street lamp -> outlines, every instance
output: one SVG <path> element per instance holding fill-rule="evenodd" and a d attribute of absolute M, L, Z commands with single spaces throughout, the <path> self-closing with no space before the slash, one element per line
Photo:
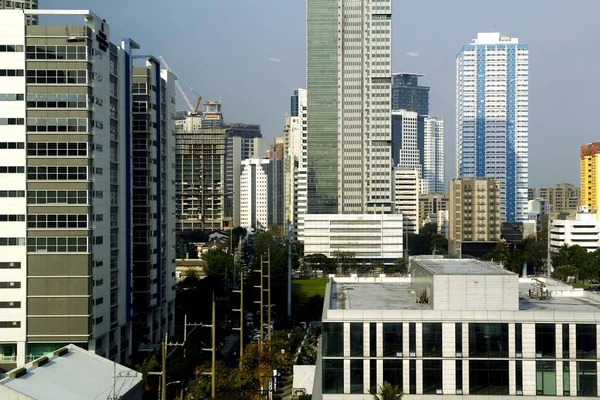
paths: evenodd
<path fill-rule="evenodd" d="M 181 380 L 177 380 L 179 381 L 174 381 L 167 383 L 167 385 L 165 387 L 165 391 L 166 393 L 166 389 L 169 385 L 176 384 L 181 384 L 181 395 L 180 393 L 181 399 L 183 399 L 184 391 L 184 387 L 183 383 L 185 383 Z"/>

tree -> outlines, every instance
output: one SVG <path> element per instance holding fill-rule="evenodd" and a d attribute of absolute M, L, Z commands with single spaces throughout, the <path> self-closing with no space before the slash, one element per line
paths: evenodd
<path fill-rule="evenodd" d="M 377 390 L 370 390 L 369 392 L 373 397 L 374 400 L 401 400 L 404 394 L 398 386 L 394 386 L 388 382 L 384 381 L 382 385 L 379 388 L 379 393 L 377 393 Z"/>
<path fill-rule="evenodd" d="M 335 273 L 336 265 L 335 260 L 329 258 L 323 254 L 316 253 L 318 254 L 312 254 L 305 256 L 302 260 L 302 266 L 310 271 L 321 270 L 325 273 Z"/>
<path fill-rule="evenodd" d="M 407 270 L 406 261 L 404 257 L 400 257 L 395 260 L 395 261 L 393 266 L 386 269 L 386 273 L 391 273 L 406 274 Z"/>
<path fill-rule="evenodd" d="M 333 259 L 335 260 L 336 266 L 339 266 L 342 274 L 351 271 L 356 271 L 358 265 L 355 256 L 357 255 L 352 252 L 334 251 L 332 254 Z"/>
<path fill-rule="evenodd" d="M 224 276 L 226 272 L 229 274 L 231 274 L 233 270 L 233 256 L 224 252 L 220 249 L 211 249 L 203 254 L 202 258 L 205 262 L 204 269 L 204 273 L 208 276 Z"/>

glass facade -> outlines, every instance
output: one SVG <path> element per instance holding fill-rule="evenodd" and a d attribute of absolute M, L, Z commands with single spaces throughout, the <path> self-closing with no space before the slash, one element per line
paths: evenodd
<path fill-rule="evenodd" d="M 343 323 L 322 323 L 323 357 L 343 357 L 343 348 L 344 344 L 343 337 Z"/>
<path fill-rule="evenodd" d="M 383 357 L 393 357 L 402 356 L 402 337 L 403 339 L 402 330 L 402 323 L 383 323 Z"/>
<path fill-rule="evenodd" d="M 508 358 L 508 324 L 494 323 L 475 323 L 469 325 L 469 356 L 472 358 Z"/>
<path fill-rule="evenodd" d="M 536 358 L 556 358 L 556 324 L 536 324 L 535 327 L 536 353 Z"/>
<path fill-rule="evenodd" d="M 423 360 L 423 394 L 435 394 L 442 391 L 442 375 L 443 377 L 442 368 L 442 360 Z"/>
<path fill-rule="evenodd" d="M 332 394 L 330 393 L 339 394 L 344 393 L 344 377 L 343 360 L 329 359 L 324 359 L 323 362 L 323 384 L 322 388 L 324 394 Z"/>
<path fill-rule="evenodd" d="M 364 337 L 363 325 L 362 323 L 350 323 L 350 357 L 363 357 L 363 335 Z"/>
<path fill-rule="evenodd" d="M 395 360 L 383 359 L 383 381 L 388 382 L 393 386 L 401 388 L 403 387 L 403 369 L 402 360 Z"/>
<path fill-rule="evenodd" d="M 588 397 L 597 397 L 597 362 L 577 362 L 577 396 Z"/>
<path fill-rule="evenodd" d="M 509 395 L 509 360 L 469 360 L 469 395 Z"/>
<path fill-rule="evenodd" d="M 536 395 L 556 395 L 556 361 L 537 361 L 536 364 Z"/>
<path fill-rule="evenodd" d="M 418 86 L 418 78 L 424 75 L 416 74 L 407 74 L 401 73 L 399 74 L 394 74 L 392 78 L 392 109 L 395 110 L 403 109 L 416 112 L 421 115 L 429 115 L 429 94 L 430 88 L 425 86 Z"/>
<path fill-rule="evenodd" d="M 423 323 L 422 328 L 423 336 L 422 334 L 423 357 L 442 357 L 442 323 Z"/>
<path fill-rule="evenodd" d="M 579 359 L 597 359 L 597 342 L 596 325 L 586 324 L 576 324 L 576 357 Z"/>

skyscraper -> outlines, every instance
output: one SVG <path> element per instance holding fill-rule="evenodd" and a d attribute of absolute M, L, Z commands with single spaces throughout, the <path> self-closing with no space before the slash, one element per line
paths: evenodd
<path fill-rule="evenodd" d="M 269 200 L 269 170 L 270 160 L 265 158 L 251 158 L 242 161 L 242 170 L 240 178 L 240 226 L 249 230 L 267 229 L 269 226 L 269 213 L 270 209 Z"/>
<path fill-rule="evenodd" d="M 308 119 L 307 145 L 308 149 L 308 213 L 350 213 L 393 212 L 390 115 L 391 109 L 391 28 L 392 0 L 374 2 L 358 0 L 307 0 L 307 69 Z"/>
<path fill-rule="evenodd" d="M 15 9 L 30 10 L 34 10 L 38 9 L 38 0 L 0 0 L 0 10 L 5 9 Z M 25 23 L 28 25 L 34 25 L 38 23 L 38 16 L 34 14 L 25 14 Z"/>
<path fill-rule="evenodd" d="M 456 122 L 456 173 L 458 177 L 494 178 L 501 186 L 501 206 L 503 219 L 507 221 L 524 221 L 527 215 L 528 181 L 528 72 L 529 51 L 527 44 L 520 44 L 518 39 L 502 36 L 498 33 L 478 33 L 477 37 L 469 44 L 463 46 L 456 59 Z"/>
<path fill-rule="evenodd" d="M 402 73 L 394 73 L 392 76 L 392 110 L 397 110 L 402 109 L 415 112 L 421 115 L 429 115 L 429 94 L 430 88 L 426 86 L 420 86 L 418 83 L 418 78 L 424 76 L 423 74 L 407 73 L 400 72 Z"/>
<path fill-rule="evenodd" d="M 594 142 L 581 146 L 580 157 L 580 206 L 587 206 L 589 210 L 600 214 L 600 152 L 598 151 L 600 147 L 600 142 Z"/>
<path fill-rule="evenodd" d="M 445 143 L 445 123 L 443 119 L 429 116 L 423 118 L 423 152 L 422 176 L 425 186 L 421 193 L 445 193 Z"/>

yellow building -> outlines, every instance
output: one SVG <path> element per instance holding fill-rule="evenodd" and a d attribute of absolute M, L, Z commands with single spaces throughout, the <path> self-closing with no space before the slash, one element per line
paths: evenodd
<path fill-rule="evenodd" d="M 594 211 L 598 214 L 600 210 L 600 154 L 598 151 L 600 147 L 600 142 L 594 142 L 581 146 L 580 161 L 580 185 L 581 189 L 580 196 L 580 205 L 589 207 L 590 211 Z"/>

